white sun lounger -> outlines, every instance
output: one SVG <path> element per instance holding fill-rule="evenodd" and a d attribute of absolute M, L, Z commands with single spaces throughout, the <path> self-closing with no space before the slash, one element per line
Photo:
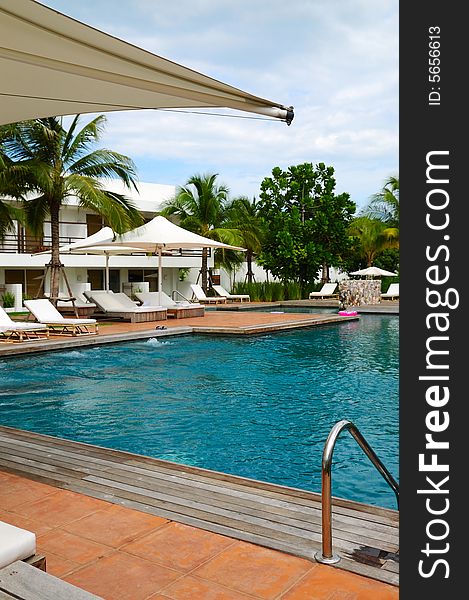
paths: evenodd
<path fill-rule="evenodd" d="M 98 325 L 96 319 L 74 318 L 64 318 L 61 314 L 48 299 L 37 299 L 33 300 L 25 300 L 24 304 L 36 319 L 40 323 L 47 325 L 54 334 L 76 336 L 81 335 L 98 334 Z"/>
<path fill-rule="evenodd" d="M 381 298 L 384 299 L 394 299 L 399 298 L 399 283 L 391 283 L 388 288 L 386 292 L 381 294 Z"/>
<path fill-rule="evenodd" d="M 146 307 L 138 306 L 125 293 L 111 293 L 113 292 L 86 290 L 83 294 L 91 301 L 96 304 L 101 311 L 107 316 L 129 320 L 133 323 L 140 322 L 158 321 L 167 319 L 167 312 L 166 308 L 159 306 Z"/>
<path fill-rule="evenodd" d="M 75 314 L 79 317 L 90 317 L 94 313 L 97 308 L 95 304 L 88 301 L 82 293 L 75 294 L 73 302 L 71 298 L 67 299 L 58 300 L 57 304 L 57 308 L 60 312 L 66 316 L 69 314 Z"/>
<path fill-rule="evenodd" d="M 212 285 L 212 287 L 217 294 L 222 297 L 225 297 L 228 301 L 235 302 L 237 301 L 242 302 L 247 301 L 245 302 L 250 302 L 250 296 L 246 294 L 231 294 L 224 289 L 221 285 Z"/>
<path fill-rule="evenodd" d="M 160 300 L 160 293 L 161 295 L 161 305 L 167 309 L 168 316 L 179 318 L 200 317 L 205 315 L 205 308 L 202 304 L 185 301 L 176 301 L 164 292 L 136 292 L 135 295 L 142 303 L 142 307 L 150 307 L 156 305 Z"/>
<path fill-rule="evenodd" d="M 319 291 L 314 292 L 310 292 L 309 297 L 310 299 L 321 298 L 333 298 L 338 297 L 338 294 L 334 293 L 338 283 L 325 283 Z"/>
<path fill-rule="evenodd" d="M 221 303 L 226 303 L 227 301 L 226 297 L 208 297 L 204 292 L 201 286 L 197 284 L 191 284 L 191 288 L 193 293 L 193 297 L 196 298 L 199 303 L 203 304 L 207 304 L 214 303 L 214 304 Z"/>
<path fill-rule="evenodd" d="M 22 560 L 34 556 L 36 552 L 36 535 L 32 532 L 25 530 L 4 522 L 0 520 L 0 569 L 18 560 Z"/>
<path fill-rule="evenodd" d="M 13 321 L 3 307 L 0 307 L 0 337 L 9 341 L 18 341 L 20 342 L 28 340 L 48 338 L 49 336 L 49 330 L 47 325 L 38 323 L 26 323 Z"/>

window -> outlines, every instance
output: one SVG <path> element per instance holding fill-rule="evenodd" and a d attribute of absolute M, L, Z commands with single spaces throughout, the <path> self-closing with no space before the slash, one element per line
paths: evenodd
<path fill-rule="evenodd" d="M 101 216 L 96 214 L 86 214 L 87 233 L 87 237 L 99 231 L 103 228 L 103 220 Z"/>
<path fill-rule="evenodd" d="M 44 274 L 44 269 L 5 269 L 5 283 L 10 284 L 21 284 L 23 287 L 23 295 L 30 298 L 35 298 L 41 290 Z"/>
<path fill-rule="evenodd" d="M 87 277 L 88 281 L 91 285 L 92 290 L 104 290 L 104 271 L 100 270 L 92 269 L 88 269 L 87 273 Z"/>
<path fill-rule="evenodd" d="M 157 291 L 157 272 L 153 270 L 143 269 L 128 269 L 128 282 L 130 283 L 145 282 L 149 282 L 149 291 Z"/>
<path fill-rule="evenodd" d="M 105 271 L 96 269 L 87 269 L 87 279 L 90 284 L 92 290 L 105 290 Z M 109 286 L 110 290 L 116 293 L 120 292 L 120 269 L 109 269 Z"/>

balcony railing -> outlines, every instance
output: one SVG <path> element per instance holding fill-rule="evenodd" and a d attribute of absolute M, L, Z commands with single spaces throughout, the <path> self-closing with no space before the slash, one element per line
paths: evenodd
<path fill-rule="evenodd" d="M 51 236 L 44 235 L 42 240 L 33 236 L 12 234 L 6 234 L 0 246 L 0 253 L 32 254 L 43 251 L 50 250 L 51 246 Z M 175 249 L 171 250 L 172 256 L 185 257 L 197 257 L 202 255 L 202 249 L 185 249 Z M 80 237 L 64 236 L 60 236 L 59 243 L 62 246 L 81 241 L 86 238 Z M 212 256 L 210 247 L 208 250 L 208 257 Z M 142 255 L 146 252 L 142 250 Z"/>
<path fill-rule="evenodd" d="M 27 235 L 6 234 L 3 240 L 0 244 L 0 252 L 5 253 L 13 253 L 30 254 L 50 249 L 51 245 L 51 236 L 44 236 L 41 240 L 36 237 Z M 84 238 L 65 236 L 60 236 L 59 241 L 60 245 L 70 244 Z"/>

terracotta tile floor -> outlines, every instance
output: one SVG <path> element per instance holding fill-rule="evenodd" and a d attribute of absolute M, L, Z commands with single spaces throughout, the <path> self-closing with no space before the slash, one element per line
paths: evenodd
<path fill-rule="evenodd" d="M 306 313 L 287 313 L 279 314 L 267 312 L 245 311 L 233 311 L 213 310 L 211 311 L 206 311 L 204 317 L 195 317 L 179 319 L 171 318 L 158 322 L 136 323 L 104 321 L 100 323 L 100 334 L 120 333 L 128 331 L 142 331 L 154 329 L 158 324 L 168 328 L 185 326 L 192 327 L 222 327 L 234 328 L 258 325 L 264 325 L 281 324 L 296 321 L 310 321 L 314 315 Z"/>
<path fill-rule="evenodd" d="M 170 521 L 162 518 L 40 483 L 0 471 L 0 520 L 36 532 L 38 552 L 47 556 L 47 572 L 109 600 L 241 600 L 279 599 L 286 600 L 397 600 L 399 593 L 397 588 L 341 570 Z"/>

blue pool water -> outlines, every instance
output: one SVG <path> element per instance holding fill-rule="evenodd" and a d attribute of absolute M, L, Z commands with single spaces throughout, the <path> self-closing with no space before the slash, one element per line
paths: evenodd
<path fill-rule="evenodd" d="M 395 478 L 398 474 L 398 317 L 363 315 L 360 320 L 282 333 L 245 338 L 188 336 L 145 341 L 6 359 L 0 362 L 0 424 L 206 468 L 320 492 L 321 455 L 326 437 L 335 421 L 346 418 L 355 422 Z M 395 508 L 394 494 L 345 431 L 339 439 L 334 455 L 333 495 Z"/>

